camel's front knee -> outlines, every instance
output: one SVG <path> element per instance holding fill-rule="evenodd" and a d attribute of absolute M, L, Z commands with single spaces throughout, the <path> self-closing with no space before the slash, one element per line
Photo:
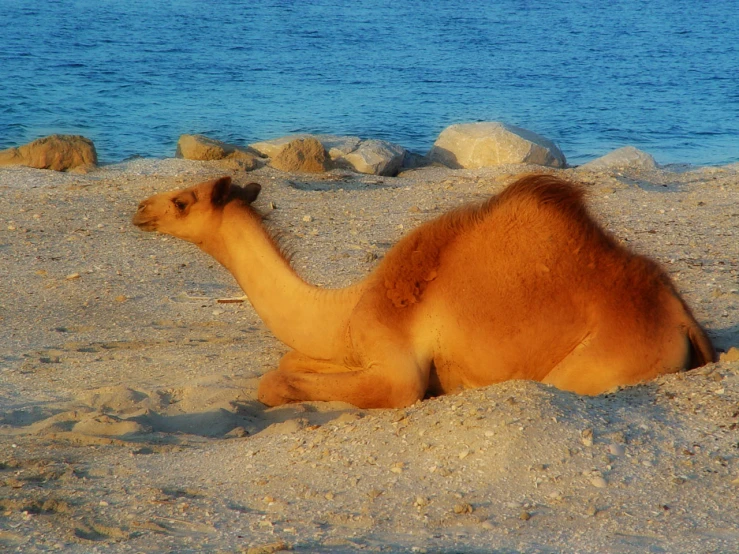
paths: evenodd
<path fill-rule="evenodd" d="M 289 383 L 289 379 L 287 374 L 278 370 L 267 372 L 260 380 L 257 393 L 257 397 L 259 401 L 268 406 L 277 406 L 295 401 L 291 396 L 292 388 Z"/>

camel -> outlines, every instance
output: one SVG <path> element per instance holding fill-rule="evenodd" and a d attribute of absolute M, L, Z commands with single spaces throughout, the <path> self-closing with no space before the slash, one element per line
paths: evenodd
<path fill-rule="evenodd" d="M 238 187 L 226 176 L 182 190 L 155 195 L 140 204 L 132 222 L 144 231 L 157 231 L 194 243 L 230 271 L 265 324 L 290 350 L 260 381 L 257 398 L 269 407 L 299 401 L 344 401 L 362 408 L 400 408 L 427 397 L 517 379 L 534 380 L 580 394 L 595 395 L 715 361 L 715 349 L 665 272 L 651 259 L 628 251 L 587 213 L 581 186 L 550 175 L 526 175 L 483 203 L 457 209 L 419 226 L 399 241 L 363 281 L 342 289 L 325 289 L 306 283 L 293 269 L 252 204 L 262 188 L 256 183 Z"/>

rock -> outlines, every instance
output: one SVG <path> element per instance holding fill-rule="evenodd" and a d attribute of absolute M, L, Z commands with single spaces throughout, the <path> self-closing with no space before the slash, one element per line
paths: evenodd
<path fill-rule="evenodd" d="M 564 167 L 566 163 L 565 156 L 553 142 L 530 131 L 499 122 L 483 122 L 479 123 L 456 124 L 444 129 L 437 139 L 428 155 L 431 160 L 453 168 L 463 168 L 472 169 L 512 163 L 527 163 L 553 167 Z"/>
<path fill-rule="evenodd" d="M 318 173 L 326 171 L 331 168 L 331 161 L 322 143 L 313 137 L 295 139 L 285 145 L 270 161 L 270 165 L 277 169 L 288 172 L 295 172 Z"/>
<path fill-rule="evenodd" d="M 184 134 L 179 138 L 175 155 L 178 158 L 207 161 L 223 159 L 229 154 L 234 151 L 234 147 L 222 142 L 200 135 L 192 135 Z"/>
<path fill-rule="evenodd" d="M 249 171 L 259 167 L 260 161 L 257 153 L 248 149 L 229 144 L 201 135 L 190 135 L 184 134 L 179 137 L 175 157 L 180 158 L 204 161 L 223 160 L 226 165 L 232 169 Z"/>
<path fill-rule="evenodd" d="M 590 479 L 590 482 L 594 487 L 599 488 L 606 488 L 608 485 L 606 480 L 601 476 L 595 476 Z"/>
<path fill-rule="evenodd" d="M 25 145 L 0 151 L 0 165 L 23 165 L 40 169 L 49 169 L 57 171 L 65 171 L 80 166 L 93 166 L 97 164 L 97 155 L 93 142 L 86 138 L 76 135 L 52 135 L 37 140 Z"/>
<path fill-rule="evenodd" d="M 632 146 L 625 146 L 580 166 L 578 169 L 596 171 L 631 168 L 631 169 L 652 170 L 657 167 L 654 159 L 651 155 Z"/>
<path fill-rule="evenodd" d="M 625 453 L 625 445 L 613 443 L 609 445 L 608 449 L 610 454 L 616 456 L 623 456 Z"/>
<path fill-rule="evenodd" d="M 739 348 L 732 346 L 725 352 L 720 354 L 719 360 L 722 362 L 730 362 L 739 361 Z"/>
<path fill-rule="evenodd" d="M 356 149 L 344 156 L 343 159 L 356 171 L 360 173 L 387 176 L 393 176 L 397 175 L 401 168 L 406 154 L 406 150 L 398 145 L 384 141 L 376 140 L 367 140 L 361 142 Z"/>

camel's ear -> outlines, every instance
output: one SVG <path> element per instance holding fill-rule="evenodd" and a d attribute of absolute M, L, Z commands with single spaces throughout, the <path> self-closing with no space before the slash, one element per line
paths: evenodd
<path fill-rule="evenodd" d="M 213 186 L 211 197 L 211 201 L 214 206 L 222 206 L 226 204 L 230 198 L 231 182 L 231 176 L 225 176 L 216 180 Z"/>
<path fill-rule="evenodd" d="M 250 204 L 256 200 L 261 190 L 261 185 L 253 182 L 248 184 L 243 187 L 243 191 L 242 199 L 246 202 Z"/>

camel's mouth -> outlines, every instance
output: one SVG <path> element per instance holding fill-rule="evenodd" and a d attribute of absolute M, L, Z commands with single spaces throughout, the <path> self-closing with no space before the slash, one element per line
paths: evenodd
<path fill-rule="evenodd" d="M 139 228 L 144 231 L 156 231 L 157 227 L 157 222 L 156 218 L 148 218 L 140 213 L 136 213 L 132 219 L 132 223 Z"/>

